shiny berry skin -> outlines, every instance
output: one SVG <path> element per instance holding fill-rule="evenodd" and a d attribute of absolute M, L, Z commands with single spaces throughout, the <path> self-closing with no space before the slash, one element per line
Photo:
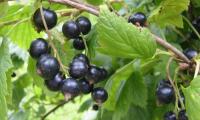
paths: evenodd
<path fill-rule="evenodd" d="M 79 81 L 80 90 L 83 94 L 87 94 L 91 92 L 93 89 L 93 85 L 90 85 L 88 81 L 87 82 L 84 78 Z"/>
<path fill-rule="evenodd" d="M 178 120 L 176 118 L 176 114 L 174 112 L 170 111 L 170 112 L 165 113 L 164 118 L 164 120 Z"/>
<path fill-rule="evenodd" d="M 72 21 L 68 21 L 64 23 L 62 27 L 62 31 L 64 35 L 65 36 L 69 38 L 78 38 L 80 34 L 80 30 L 79 27 L 76 22 Z"/>
<path fill-rule="evenodd" d="M 50 53 L 50 49 L 49 45 L 46 40 L 45 40 L 42 38 L 37 38 L 36 40 L 32 41 L 32 42 L 29 49 L 29 53 L 32 58 L 38 59 L 41 55 Z"/>
<path fill-rule="evenodd" d="M 71 77 L 76 78 L 80 78 L 84 77 L 87 73 L 88 71 L 88 67 L 87 63 L 83 62 L 85 61 L 80 60 L 76 59 L 78 60 L 73 60 L 69 67 L 69 73 Z"/>
<path fill-rule="evenodd" d="M 159 103 L 163 104 L 167 104 L 171 103 L 174 99 L 174 91 L 172 87 L 168 85 L 161 85 L 163 86 L 158 86 L 157 90 L 156 91 L 157 101 L 158 99 Z"/>
<path fill-rule="evenodd" d="M 57 16 L 55 12 L 51 10 L 43 8 L 43 13 L 48 29 L 51 29 L 56 26 L 57 22 Z M 41 14 L 40 9 L 39 7 L 35 12 L 33 16 L 33 22 L 36 27 L 37 27 L 38 31 L 45 30 L 44 24 L 43 23 Z"/>
<path fill-rule="evenodd" d="M 178 114 L 178 120 L 188 120 L 188 117 L 185 110 L 181 110 Z"/>
<path fill-rule="evenodd" d="M 108 94 L 106 90 L 104 88 L 98 87 L 100 88 L 94 88 L 92 92 L 92 97 L 95 102 L 101 104 L 105 102 L 108 98 Z"/>
<path fill-rule="evenodd" d="M 76 21 L 79 27 L 82 34 L 85 35 L 89 33 L 91 29 L 91 23 L 89 19 L 83 16 L 79 17 L 78 17 Z"/>
<path fill-rule="evenodd" d="M 54 91 L 59 91 L 61 88 L 64 78 L 62 74 L 61 73 L 57 73 L 54 78 L 49 80 L 45 80 L 45 84 L 49 90 Z"/>
<path fill-rule="evenodd" d="M 60 66 L 58 60 L 54 57 L 51 56 L 47 54 L 45 54 L 41 56 L 38 60 L 36 64 L 37 67 L 37 71 L 39 75 L 45 79 L 49 80 L 54 78 L 57 73 L 59 72 Z"/>
<path fill-rule="evenodd" d="M 95 104 L 92 106 L 93 110 L 97 111 L 99 108 L 100 107 L 96 104 Z"/>
<path fill-rule="evenodd" d="M 197 51 L 193 49 L 187 49 L 183 52 L 184 54 L 188 59 L 192 59 L 196 56 L 198 55 Z"/>
<path fill-rule="evenodd" d="M 77 50 L 84 50 L 85 49 L 85 45 L 83 39 L 80 37 L 76 38 L 75 38 L 73 42 L 73 47 Z"/>
<path fill-rule="evenodd" d="M 105 68 L 101 68 L 101 78 L 102 80 L 106 78 L 108 73 L 107 74 L 107 70 Z"/>
<path fill-rule="evenodd" d="M 97 83 L 101 81 L 103 76 L 102 77 L 102 73 L 101 68 L 100 68 L 96 66 L 90 66 L 88 70 L 88 72 L 86 76 L 86 78 L 89 82 L 93 84 L 93 83 Z"/>
<path fill-rule="evenodd" d="M 145 24 L 147 20 L 147 19 L 144 13 L 140 12 L 133 14 L 129 17 L 128 22 L 136 25 L 137 22 L 138 24 L 139 22 L 140 26 L 143 26 L 141 27 L 145 26 Z"/>
<path fill-rule="evenodd" d="M 72 98 L 73 97 L 79 95 L 80 91 L 79 85 L 78 81 L 72 78 L 68 78 L 63 81 L 63 86 L 62 84 L 61 90 L 63 94 L 70 94 Z"/>
<path fill-rule="evenodd" d="M 72 59 L 74 60 L 79 59 L 77 60 L 81 60 L 88 64 L 89 67 L 89 60 L 87 56 L 83 54 L 78 54 Z"/>

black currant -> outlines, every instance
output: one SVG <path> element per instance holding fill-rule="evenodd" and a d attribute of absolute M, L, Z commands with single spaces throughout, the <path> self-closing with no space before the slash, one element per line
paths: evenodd
<path fill-rule="evenodd" d="M 147 19 L 144 13 L 140 12 L 133 14 L 129 17 L 128 22 L 136 25 L 137 23 L 141 24 L 139 25 L 143 27 L 144 26 L 145 26 L 146 21 Z"/>
<path fill-rule="evenodd" d="M 97 111 L 99 108 L 100 107 L 96 104 L 95 104 L 92 106 L 93 110 Z"/>
<path fill-rule="evenodd" d="M 192 59 L 196 56 L 198 55 L 197 51 L 193 49 L 187 49 L 183 52 L 184 54 L 188 59 Z"/>
<path fill-rule="evenodd" d="M 80 37 L 76 38 L 75 38 L 73 42 L 73 47 L 77 50 L 84 50 L 85 49 L 85 45 L 83 39 Z"/>
<path fill-rule="evenodd" d="M 60 90 L 63 83 L 64 78 L 65 79 L 63 75 L 61 73 L 57 73 L 54 78 L 49 80 L 45 80 L 45 84 L 49 90 L 54 91 L 59 91 Z"/>
<path fill-rule="evenodd" d="M 87 56 L 83 54 L 78 54 L 72 59 L 74 60 L 79 59 L 77 60 L 81 60 L 88 64 L 89 67 L 89 60 Z"/>
<path fill-rule="evenodd" d="M 54 78 L 57 73 L 59 72 L 60 66 L 58 60 L 54 57 L 51 56 L 47 54 L 45 54 L 41 56 L 38 60 L 36 65 L 37 67 L 37 71 L 39 75 L 45 79 L 49 80 Z"/>
<path fill-rule="evenodd" d="M 83 16 L 79 17 L 78 17 L 76 21 L 79 27 L 82 34 L 84 35 L 88 34 L 91 29 L 91 23 L 89 19 Z"/>
<path fill-rule="evenodd" d="M 100 104 L 105 102 L 108 98 L 108 94 L 106 90 L 104 88 L 98 87 L 100 88 L 94 88 L 92 92 L 92 97 L 94 101 Z"/>
<path fill-rule="evenodd" d="M 107 70 L 105 68 L 101 68 L 101 78 L 102 80 L 106 78 L 108 73 L 107 74 Z"/>
<path fill-rule="evenodd" d="M 161 79 L 163 80 L 160 80 L 157 86 L 158 87 L 167 86 L 165 85 L 171 86 L 171 84 L 169 80 Z"/>
<path fill-rule="evenodd" d="M 91 92 L 93 89 L 93 85 L 89 84 L 88 80 L 87 82 L 84 78 L 79 81 L 80 90 L 83 94 L 87 94 Z"/>
<path fill-rule="evenodd" d="M 36 40 L 32 41 L 32 42 L 29 49 L 29 53 L 32 58 L 38 59 L 42 54 L 46 54 L 50 53 L 50 49 L 49 45 L 46 40 L 45 40 L 42 38 L 37 38 Z"/>
<path fill-rule="evenodd" d="M 68 21 L 64 23 L 62 27 L 62 31 L 65 36 L 69 38 L 78 38 L 80 34 L 80 30 L 79 27 L 76 22 L 72 21 Z"/>
<path fill-rule="evenodd" d="M 174 112 L 170 111 L 166 113 L 165 112 L 164 119 L 165 120 L 178 120 L 176 118 L 176 114 Z"/>
<path fill-rule="evenodd" d="M 178 120 L 188 120 L 188 117 L 185 110 L 181 110 L 178 114 Z"/>
<path fill-rule="evenodd" d="M 171 86 L 167 85 L 161 85 L 163 86 L 158 86 L 157 91 L 156 89 L 156 94 L 158 101 L 162 104 L 168 104 L 174 100 L 174 90 Z"/>
<path fill-rule="evenodd" d="M 102 75 L 103 72 L 102 72 L 101 68 L 100 68 L 96 66 L 90 66 L 88 70 L 88 72 L 86 76 L 86 78 L 91 84 L 95 83 L 99 83 L 97 82 L 101 81 L 103 76 Z"/>
<path fill-rule="evenodd" d="M 57 22 L 57 16 L 55 12 L 51 10 L 43 8 L 43 13 L 48 29 L 51 29 L 56 26 Z M 40 10 L 40 8 L 38 8 L 35 12 L 33 16 L 33 22 L 36 27 L 37 27 L 38 31 L 45 30 L 45 29 L 42 18 Z"/>
<path fill-rule="evenodd" d="M 68 78 L 63 81 L 63 86 L 62 84 L 61 91 L 64 93 L 62 94 L 67 94 L 71 96 L 69 97 L 72 97 L 77 96 L 80 92 L 79 84 L 78 81 L 72 78 Z"/>
<path fill-rule="evenodd" d="M 71 77 L 76 78 L 81 78 L 85 76 L 87 74 L 88 70 L 88 64 L 81 60 L 75 59 L 77 60 L 73 60 L 69 67 L 69 73 Z"/>

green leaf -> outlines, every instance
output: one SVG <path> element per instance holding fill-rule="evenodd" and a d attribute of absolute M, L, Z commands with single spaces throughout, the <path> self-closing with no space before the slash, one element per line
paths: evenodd
<path fill-rule="evenodd" d="M 150 16 L 149 17 L 149 22 L 155 23 L 161 26 L 162 27 L 164 27 L 170 25 L 174 25 L 178 27 L 183 27 L 183 22 L 181 14 L 182 12 L 188 9 L 189 4 L 190 0 L 163 0 L 157 8 L 153 11 L 152 12 Z"/>
<path fill-rule="evenodd" d="M 103 9 L 98 20 L 97 26 L 98 38 L 98 43 L 100 44 L 99 51 L 110 55 L 122 58 L 149 58 L 153 56 L 156 50 L 156 43 L 148 29 L 144 28 L 140 28 L 140 29 L 133 25 L 128 23 L 126 20 L 119 16 L 115 14 Z"/>
<path fill-rule="evenodd" d="M 6 39 L 0 39 L 1 43 L 0 50 L 0 57 L 1 55 L 0 60 L 0 104 L 1 102 L 0 116 L 1 120 L 6 120 L 7 114 L 7 107 L 6 96 L 8 95 L 8 91 L 9 89 L 7 85 L 7 82 L 6 73 L 12 66 L 11 57 L 10 59 L 8 44 Z"/>
<path fill-rule="evenodd" d="M 186 111 L 188 115 L 189 119 L 190 120 L 199 120 L 200 103 L 200 76 L 199 76 L 194 79 L 192 81 L 189 87 L 185 88 L 182 88 L 185 98 L 186 102 L 185 100 L 186 103 L 185 106 L 186 104 Z"/>
<path fill-rule="evenodd" d="M 0 2 L 0 9 L 1 7 L 0 15 L 0 19 L 2 17 L 7 13 L 8 9 L 8 1 L 4 1 Z"/>

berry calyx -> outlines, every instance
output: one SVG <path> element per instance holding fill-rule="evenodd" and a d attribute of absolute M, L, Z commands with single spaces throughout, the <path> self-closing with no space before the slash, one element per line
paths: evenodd
<path fill-rule="evenodd" d="M 71 77 L 76 78 L 82 78 L 86 76 L 84 75 L 86 75 L 88 71 L 88 67 L 87 63 L 84 62 L 84 61 L 76 59 L 77 60 L 73 60 L 69 67 L 69 73 Z"/>
<path fill-rule="evenodd" d="M 79 27 L 82 34 L 84 35 L 88 34 L 91 29 L 91 23 L 89 19 L 83 16 L 79 17 L 78 17 L 76 21 Z"/>
<path fill-rule="evenodd" d="M 144 13 L 140 12 L 133 14 L 129 17 L 128 22 L 133 24 L 136 25 L 138 24 L 143 27 L 144 26 L 145 26 L 147 18 L 146 17 Z"/>
<path fill-rule="evenodd" d="M 83 39 L 80 37 L 76 38 L 75 38 L 73 42 L 73 47 L 77 50 L 84 50 L 85 49 L 85 45 Z"/>
<path fill-rule="evenodd" d="M 89 60 L 87 56 L 83 54 L 78 54 L 72 59 L 74 60 L 78 60 L 76 59 L 81 60 L 84 62 L 88 64 L 89 67 Z"/>
<path fill-rule="evenodd" d="M 188 120 L 188 117 L 185 110 L 181 110 L 178 114 L 178 120 Z"/>
<path fill-rule="evenodd" d="M 101 104 L 105 102 L 108 98 L 108 94 L 106 90 L 104 88 L 98 87 L 100 88 L 94 88 L 92 92 L 92 97 L 93 99 L 96 103 Z"/>
<path fill-rule="evenodd" d="M 68 78 L 63 81 L 63 86 L 62 84 L 61 90 L 63 94 L 68 95 L 69 98 L 77 96 L 80 92 L 80 90 L 79 86 L 78 81 L 72 78 Z"/>
<path fill-rule="evenodd" d="M 99 108 L 100 107 L 96 104 L 95 103 L 92 107 L 93 110 L 97 111 Z"/>
<path fill-rule="evenodd" d="M 32 41 L 32 42 L 29 49 L 29 53 L 32 58 L 38 59 L 41 55 L 50 53 L 50 49 L 49 45 L 46 40 L 45 40 L 42 38 L 37 38 L 36 40 Z"/>
<path fill-rule="evenodd" d="M 176 118 L 176 114 L 174 112 L 170 111 L 166 113 L 165 112 L 164 119 L 165 120 L 178 120 Z"/>
<path fill-rule="evenodd" d="M 91 83 L 89 84 L 97 83 L 102 80 L 102 76 L 103 78 L 102 73 L 103 73 L 101 69 L 102 68 L 100 68 L 96 66 L 90 66 L 88 70 L 88 72 L 86 76 L 86 79 Z"/>
<path fill-rule="evenodd" d="M 49 80 L 54 78 L 57 73 L 59 72 L 60 66 L 58 60 L 54 57 L 51 56 L 47 54 L 45 54 L 41 56 L 38 60 L 36 64 L 37 67 L 37 71 L 39 75 L 45 79 Z"/>
<path fill-rule="evenodd" d="M 197 51 L 193 49 L 187 49 L 183 52 L 184 54 L 188 59 L 192 59 L 196 56 L 198 55 Z"/>
<path fill-rule="evenodd" d="M 56 26 L 57 22 L 57 14 L 53 11 L 52 10 L 43 8 L 43 13 L 48 29 L 51 29 Z M 36 27 L 37 27 L 38 31 L 45 30 L 45 29 L 42 18 L 40 10 L 40 8 L 38 8 L 35 12 L 33 16 L 33 22 Z"/>
<path fill-rule="evenodd" d="M 80 30 L 79 27 L 76 22 L 72 21 L 68 21 L 64 23 L 62 27 L 62 31 L 64 35 L 65 36 L 69 38 L 78 38 L 80 34 Z"/>
<path fill-rule="evenodd" d="M 49 90 L 54 91 L 59 91 L 60 90 L 63 83 L 64 77 L 61 73 L 57 73 L 53 79 L 49 80 L 45 80 L 45 84 Z"/>
<path fill-rule="evenodd" d="M 158 99 L 159 103 L 163 104 L 167 104 L 171 103 L 174 99 L 174 90 L 171 86 L 167 85 L 161 85 L 163 86 L 158 86 L 157 90 L 156 91 L 157 101 Z"/>
<path fill-rule="evenodd" d="M 89 82 L 84 79 L 81 79 L 79 82 L 80 90 L 83 94 L 87 94 L 91 92 L 93 89 L 93 85 L 90 85 Z"/>

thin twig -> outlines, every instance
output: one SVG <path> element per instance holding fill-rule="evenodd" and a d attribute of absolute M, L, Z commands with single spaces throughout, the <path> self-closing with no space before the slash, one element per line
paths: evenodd
<path fill-rule="evenodd" d="M 199 72 L 200 66 L 200 62 L 197 60 L 195 60 L 196 64 L 195 72 L 194 77 L 195 79 L 197 77 Z"/>

